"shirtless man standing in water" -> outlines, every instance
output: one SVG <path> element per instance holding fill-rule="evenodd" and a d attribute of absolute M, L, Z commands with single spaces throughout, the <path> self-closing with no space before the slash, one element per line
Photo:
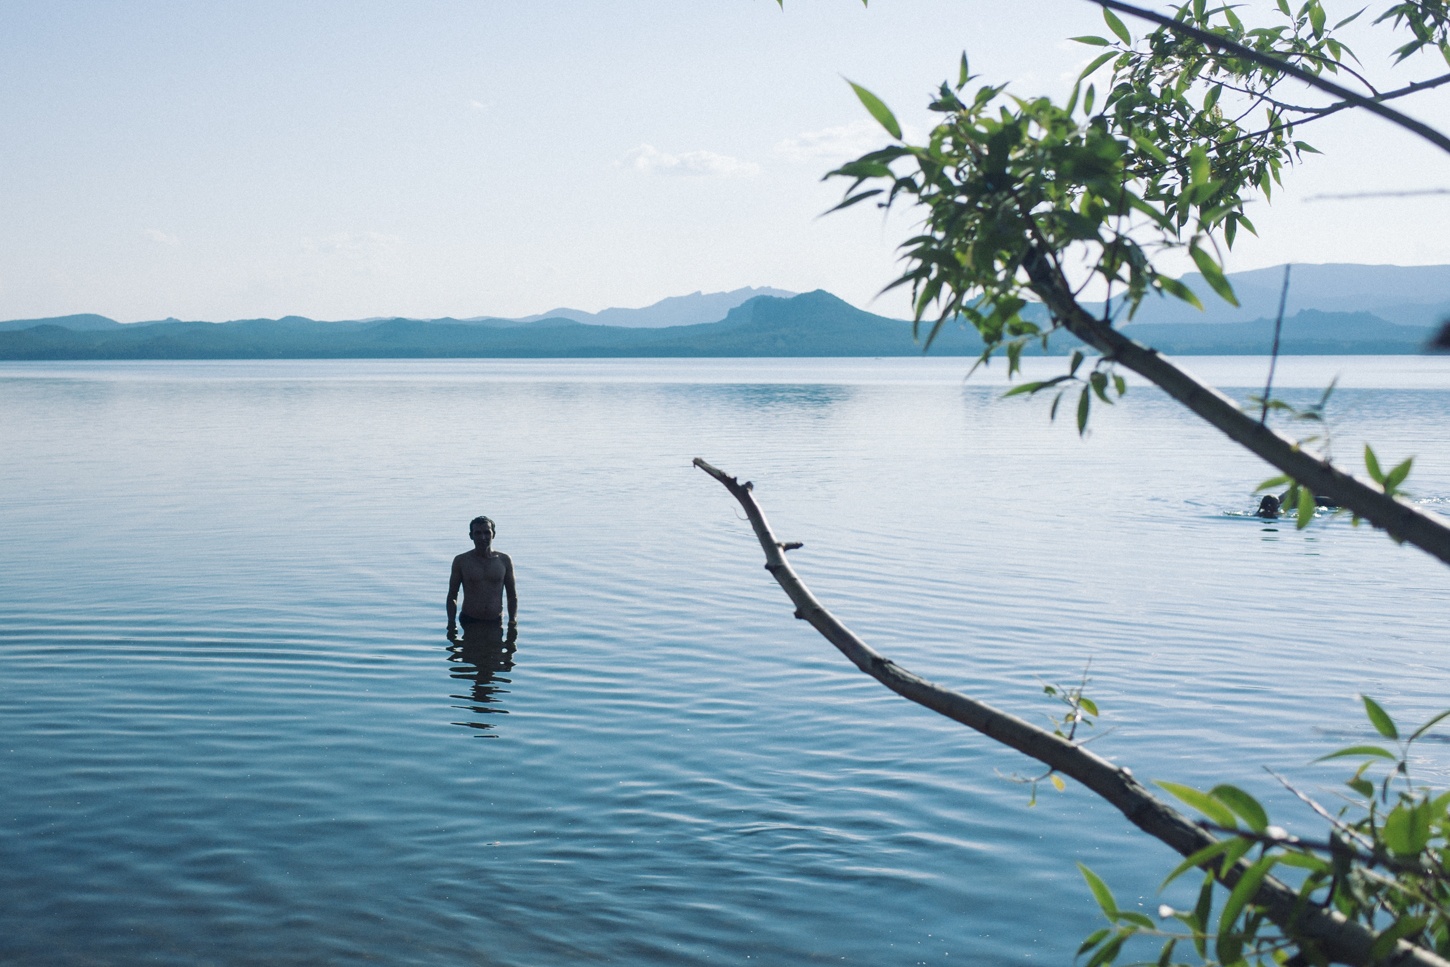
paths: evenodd
<path fill-rule="evenodd" d="M 491 546 L 495 533 L 494 521 L 481 515 L 470 522 L 469 532 L 474 544 L 474 550 L 458 555 L 453 561 L 446 605 L 449 636 L 456 635 L 457 628 L 456 619 L 461 620 L 466 633 L 470 625 L 480 625 L 479 630 L 493 629 L 497 634 L 502 618 L 502 598 L 506 592 L 510 632 L 516 626 L 518 609 L 512 562 L 508 555 L 492 550 Z M 462 612 L 458 613 L 458 597 L 460 586 L 464 593 Z"/>

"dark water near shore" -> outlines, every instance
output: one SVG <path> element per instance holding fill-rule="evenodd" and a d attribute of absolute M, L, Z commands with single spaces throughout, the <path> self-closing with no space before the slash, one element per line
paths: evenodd
<path fill-rule="evenodd" d="M 1076 681 L 1087 662 L 1109 732 L 1094 747 L 1144 777 L 1205 784 L 1230 778 L 1264 797 L 1281 825 L 1316 830 L 1259 766 L 1326 792 L 1344 770 L 1308 760 L 1367 734 L 1353 695 L 1366 690 L 1408 723 L 1450 704 L 1449 569 L 1339 518 L 1302 531 L 1245 517 L 1267 469 L 1145 386 L 1096 414 L 1089 439 L 1047 419 L 1045 401 L 1001 400 L 995 372 L 963 384 L 961 360 L 886 360 L 3 364 L 0 383 L 0 959 L 9 964 L 848 964 L 1065 963 L 1099 918 L 1073 863 L 1088 862 L 1130 903 L 1154 910 L 1170 857 L 1078 788 L 1038 796 L 1005 778 L 1031 765 L 881 690 L 793 618 L 728 495 L 689 463 L 697 455 L 748 479 L 813 589 L 869 642 L 916 671 L 1034 718 L 1049 712 L 1039 681 Z M 1306 401 L 1342 371 L 1330 412 L 1335 455 L 1355 469 L 1366 438 L 1386 460 L 1418 455 L 1408 488 L 1433 509 L 1450 511 L 1450 358 L 1283 359 L 1279 384 Z M 452 651 L 442 633 L 447 567 L 477 513 L 492 515 L 517 568 L 522 613 L 516 654 Z M 1223 387 L 1256 386 L 1264 359 L 1190 360 Z M 1450 744 L 1426 743 L 1425 776 L 1450 783 Z"/>

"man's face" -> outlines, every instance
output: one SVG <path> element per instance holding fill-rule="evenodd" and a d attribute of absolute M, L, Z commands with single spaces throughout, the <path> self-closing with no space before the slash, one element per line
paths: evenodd
<path fill-rule="evenodd" d="M 490 548 L 492 537 L 487 524 L 476 524 L 471 527 L 470 534 L 477 550 L 486 551 Z"/>

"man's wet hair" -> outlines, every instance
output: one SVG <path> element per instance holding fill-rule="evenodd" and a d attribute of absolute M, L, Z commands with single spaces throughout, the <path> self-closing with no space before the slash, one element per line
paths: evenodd
<path fill-rule="evenodd" d="M 491 538 L 496 537 L 496 525 L 488 516 L 479 516 L 470 521 L 469 532 L 471 535 L 476 527 L 481 524 L 486 525 Z"/>

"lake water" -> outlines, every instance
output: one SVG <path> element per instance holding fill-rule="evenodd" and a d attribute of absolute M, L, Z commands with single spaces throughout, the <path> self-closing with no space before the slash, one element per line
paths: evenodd
<path fill-rule="evenodd" d="M 1326 797 L 1346 770 L 1309 759 L 1368 734 L 1354 696 L 1368 691 L 1408 723 L 1450 705 L 1449 568 L 1341 517 L 1303 531 L 1246 517 L 1266 468 L 1146 386 L 1096 413 L 1086 441 L 1039 400 L 1003 399 L 1000 368 L 963 382 L 963 360 L 337 361 L 0 364 L 0 958 L 9 964 L 1064 964 L 1100 919 L 1074 862 L 1088 862 L 1131 904 L 1153 910 L 1172 857 L 1078 787 L 1038 794 L 1010 780 L 1033 765 L 883 690 L 792 617 L 732 499 L 689 462 L 697 455 L 750 480 L 804 579 L 860 635 L 908 668 L 1034 719 L 1051 712 L 1040 682 L 1076 682 L 1088 665 L 1106 733 L 1093 747 L 1148 779 L 1240 783 L 1270 802 L 1276 821 L 1303 833 L 1319 828 L 1260 767 L 1270 766 Z M 1450 358 L 1282 359 L 1278 384 L 1303 401 L 1342 373 L 1329 413 L 1336 458 L 1358 469 L 1364 439 L 1387 460 L 1418 456 L 1408 487 L 1431 508 L 1450 509 Z M 497 547 L 514 557 L 522 611 L 516 653 L 454 652 L 445 638 L 443 601 L 451 556 L 468 549 L 467 520 L 484 512 L 498 521 Z M 1265 359 L 1189 359 L 1189 366 L 1242 397 L 1264 379 Z M 1429 780 L 1450 783 L 1450 744 L 1425 742 L 1419 767 Z"/>

